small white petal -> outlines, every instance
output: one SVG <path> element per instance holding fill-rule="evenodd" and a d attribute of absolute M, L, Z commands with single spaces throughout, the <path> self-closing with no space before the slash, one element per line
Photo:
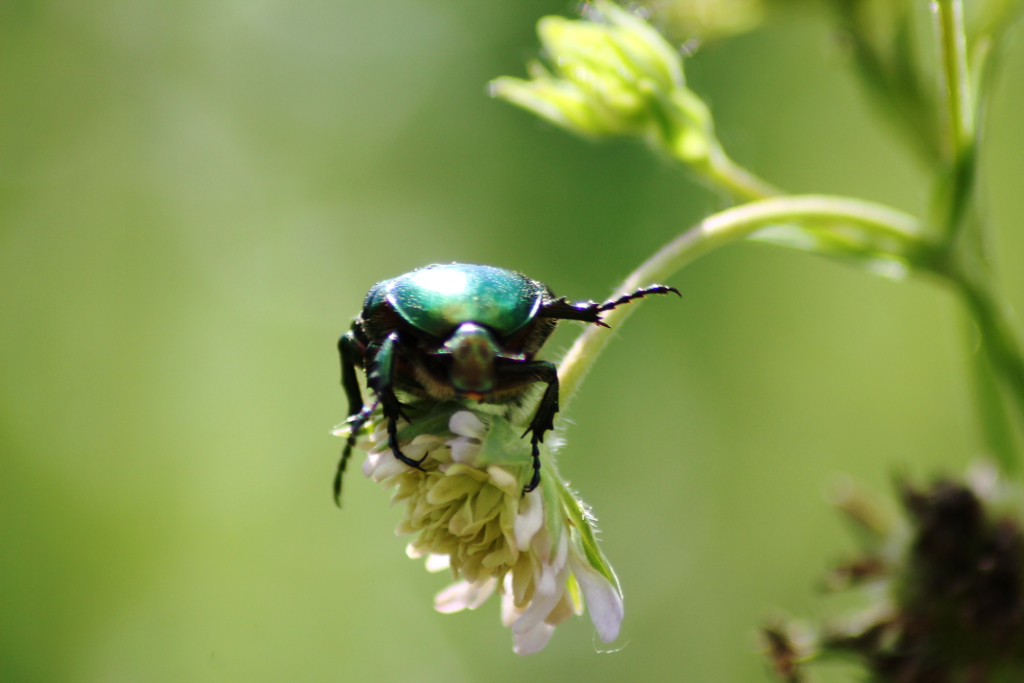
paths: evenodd
<path fill-rule="evenodd" d="M 574 602 L 568 590 L 563 592 L 559 602 L 545 620 L 546 623 L 552 626 L 557 626 L 569 619 L 575 613 Z"/>
<path fill-rule="evenodd" d="M 436 436 L 423 434 L 416 437 L 410 442 L 401 446 L 402 454 L 413 460 L 420 460 L 432 450 L 439 446 L 442 442 Z"/>
<path fill-rule="evenodd" d="M 401 473 L 407 469 L 406 465 L 395 458 L 389 449 L 378 452 L 372 452 L 368 455 L 363 468 L 364 474 L 375 482 L 380 482 L 390 477 Z"/>
<path fill-rule="evenodd" d="M 451 449 L 451 456 L 453 461 L 464 464 L 475 465 L 477 456 L 482 445 L 477 440 L 466 437 L 460 437 L 456 439 L 448 441 L 447 444 Z"/>
<path fill-rule="evenodd" d="M 426 563 L 426 570 L 431 573 L 435 573 L 450 568 L 450 556 L 445 554 L 438 554 L 432 553 L 427 556 Z"/>
<path fill-rule="evenodd" d="M 374 472 L 379 465 L 382 457 L 385 455 L 386 451 L 370 451 L 367 455 L 362 466 L 362 471 L 365 477 L 370 478 L 372 477 Z"/>
<path fill-rule="evenodd" d="M 492 594 L 496 583 L 496 579 L 492 578 L 480 583 L 470 583 L 466 581 L 461 581 L 453 584 L 436 595 L 434 605 L 436 610 L 445 614 L 457 612 L 466 609 L 476 609 Z"/>
<path fill-rule="evenodd" d="M 524 656 L 537 653 L 545 647 L 551 636 L 554 633 L 555 627 L 545 623 L 541 622 L 528 631 L 523 633 L 514 633 L 514 643 L 513 650 L 517 655 Z"/>
<path fill-rule="evenodd" d="M 493 577 L 480 584 L 476 597 L 472 599 L 468 605 L 468 608 L 472 610 L 481 606 L 493 593 L 495 589 L 497 580 Z"/>
<path fill-rule="evenodd" d="M 622 597 L 615 586 L 583 559 L 573 552 L 570 556 L 569 564 L 583 592 L 591 618 L 600 639 L 607 644 L 614 641 L 618 636 L 624 613 L 624 607 Z"/>
<path fill-rule="evenodd" d="M 522 497 L 519 504 L 519 511 L 514 522 L 514 532 L 516 545 L 520 552 L 526 552 L 534 536 L 540 529 L 544 520 L 544 511 L 543 498 L 539 487 Z"/>
<path fill-rule="evenodd" d="M 406 552 L 407 556 L 411 559 L 417 559 L 423 556 L 425 554 L 416 548 L 413 543 L 409 543 L 406 548 Z"/>
<path fill-rule="evenodd" d="M 556 570 L 560 571 L 565 565 L 568 554 L 568 529 L 563 529 L 560 537 L 559 546 L 553 564 Z"/>
<path fill-rule="evenodd" d="M 473 585 L 466 581 L 460 581 L 452 584 L 437 594 L 434 600 L 434 606 L 436 610 L 442 613 L 452 613 L 460 611 L 466 608 L 470 601 L 470 595 Z"/>
<path fill-rule="evenodd" d="M 531 550 L 534 552 L 541 563 L 550 563 L 551 547 L 551 536 L 549 530 L 546 525 L 542 525 L 541 529 L 535 534 L 531 542 Z"/>
<path fill-rule="evenodd" d="M 534 592 L 529 606 L 522 615 L 512 626 L 513 634 L 524 634 L 534 629 L 538 623 L 543 622 L 558 603 L 565 589 L 569 571 L 567 568 L 557 574 L 552 566 L 546 565 L 540 578 L 535 584 Z"/>
<path fill-rule="evenodd" d="M 474 414 L 468 411 L 460 411 L 453 414 L 449 422 L 449 430 L 456 435 L 482 440 L 486 434 L 486 428 L 482 421 Z"/>
<path fill-rule="evenodd" d="M 503 490 L 515 489 L 518 485 L 517 479 L 510 473 L 506 470 L 496 465 L 492 465 L 486 469 L 496 487 Z"/>
<path fill-rule="evenodd" d="M 517 609 L 514 603 L 514 596 L 512 590 L 510 578 L 512 573 L 506 575 L 505 587 L 505 591 L 502 595 L 501 617 L 501 621 L 504 626 L 510 628 L 522 614 L 522 610 Z"/>

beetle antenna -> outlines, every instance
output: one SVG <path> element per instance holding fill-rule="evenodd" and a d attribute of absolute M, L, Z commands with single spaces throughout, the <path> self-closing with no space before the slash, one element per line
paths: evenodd
<path fill-rule="evenodd" d="M 599 306 L 599 312 L 604 312 L 612 310 L 618 306 L 629 303 L 635 299 L 644 298 L 649 294 L 661 294 L 674 293 L 682 299 L 680 291 L 673 287 L 655 284 L 651 286 L 639 289 L 632 293 L 625 295 L 614 300 L 610 300 L 604 303 Z"/>
<path fill-rule="evenodd" d="M 681 297 L 681 293 L 676 288 L 663 285 L 657 284 L 639 289 L 634 292 L 600 304 L 592 301 L 571 303 L 564 297 L 544 303 L 536 315 L 540 317 L 571 320 L 593 323 L 603 327 L 609 327 L 600 317 L 601 313 L 607 312 L 636 299 L 645 298 L 650 294 L 661 294 L 674 293 Z"/>

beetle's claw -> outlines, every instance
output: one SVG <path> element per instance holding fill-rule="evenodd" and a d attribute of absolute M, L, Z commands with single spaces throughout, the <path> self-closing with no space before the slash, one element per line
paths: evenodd
<path fill-rule="evenodd" d="M 394 456 L 403 463 L 410 467 L 421 471 L 425 471 L 422 464 L 428 456 L 424 455 L 420 460 L 414 460 L 406 456 L 399 451 L 393 448 L 392 451 Z"/>
<path fill-rule="evenodd" d="M 388 419 L 388 444 L 394 456 L 400 461 L 408 466 L 421 471 L 425 471 L 422 464 L 428 456 L 426 453 L 420 460 L 414 460 L 402 453 L 399 447 L 397 436 L 397 419 L 393 417 Z"/>
<path fill-rule="evenodd" d="M 533 472 L 530 483 L 523 487 L 523 495 L 531 492 L 536 489 L 539 484 L 541 479 L 540 472 L 540 464 L 538 440 L 535 437 L 532 443 L 532 460 Z"/>

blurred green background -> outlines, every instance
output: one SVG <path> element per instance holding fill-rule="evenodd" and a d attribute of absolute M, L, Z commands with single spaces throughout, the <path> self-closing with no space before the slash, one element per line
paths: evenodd
<path fill-rule="evenodd" d="M 334 345 L 374 282 L 435 261 L 481 262 L 520 270 L 572 298 L 602 298 L 640 259 L 724 202 L 636 143 L 584 143 L 486 95 L 485 83 L 500 74 L 520 75 L 537 48 L 533 25 L 542 14 L 571 12 L 564 0 L 348 0 L 284 2 L 277 0 L 2 0 L 0 10 L 0 676 L 3 682 L 270 681 L 765 681 L 754 629 L 776 609 L 816 615 L 819 573 L 854 547 L 823 493 L 841 472 L 886 493 L 893 473 L 959 472 L 980 450 L 966 371 L 967 330 L 953 296 L 928 282 L 892 283 L 813 257 L 752 243 L 714 253 L 672 279 L 684 298 L 648 302 L 624 327 L 571 406 L 561 470 L 593 505 L 627 598 L 619 652 L 604 654 L 586 617 L 563 624 L 543 653 L 518 659 L 493 601 L 476 612 L 445 616 L 432 611 L 431 596 L 448 582 L 405 557 L 386 494 L 351 469 L 343 512 L 333 506 L 329 486 L 341 443 L 328 432 L 346 414 Z M 712 104 L 722 141 L 737 160 L 790 191 L 853 194 L 921 213 L 927 205 L 928 179 L 868 107 L 823 13 L 805 4 L 749 34 L 706 46 L 686 66 L 691 85 Z M 1024 132 L 1024 52 L 1016 41 L 993 102 L 985 164 L 1011 299 L 1022 304 Z M 566 349 L 577 329 L 569 324 L 552 343 L 552 352 Z"/>

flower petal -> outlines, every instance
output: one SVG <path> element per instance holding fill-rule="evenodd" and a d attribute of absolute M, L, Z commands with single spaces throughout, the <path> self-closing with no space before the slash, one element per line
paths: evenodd
<path fill-rule="evenodd" d="M 552 563 L 556 571 L 560 571 L 565 565 L 568 554 L 568 541 L 566 532 L 560 535 L 559 543 L 555 558 Z"/>
<path fill-rule="evenodd" d="M 420 460 L 431 451 L 439 447 L 443 442 L 437 436 L 423 434 L 417 436 L 410 442 L 401 447 L 403 454 L 407 457 L 413 460 Z"/>
<path fill-rule="evenodd" d="M 363 472 L 365 476 L 378 483 L 393 476 L 401 473 L 406 470 L 407 466 L 395 458 L 390 449 L 385 447 L 383 450 L 369 452 L 363 466 Z"/>
<path fill-rule="evenodd" d="M 437 611 L 447 614 L 457 612 L 466 609 L 475 609 L 485 602 L 493 592 L 497 581 L 492 578 L 480 583 L 471 583 L 467 581 L 460 581 L 451 585 L 437 594 L 433 605 Z"/>
<path fill-rule="evenodd" d="M 510 571 L 504 578 L 503 587 L 501 611 L 501 621 L 504 626 L 510 628 L 522 614 L 522 610 L 515 606 L 515 600 L 512 582 L 512 575 Z"/>
<path fill-rule="evenodd" d="M 456 435 L 481 440 L 486 436 L 487 429 L 483 422 L 474 414 L 469 411 L 459 411 L 452 415 L 449 422 L 449 430 Z"/>
<path fill-rule="evenodd" d="M 507 493 L 511 492 L 518 492 L 519 488 L 518 479 L 505 469 L 496 465 L 491 465 L 486 469 L 494 485 Z"/>
<path fill-rule="evenodd" d="M 514 641 L 513 650 L 517 655 L 524 656 L 537 653 L 543 649 L 546 645 L 554 631 L 555 627 L 541 621 L 528 631 L 521 633 L 514 632 Z"/>
<path fill-rule="evenodd" d="M 481 445 L 479 441 L 466 437 L 460 437 L 456 439 L 448 441 L 447 444 L 451 449 L 451 456 L 453 461 L 471 465 L 475 464 L 478 455 L 481 449 Z"/>
<path fill-rule="evenodd" d="M 531 631 L 540 623 L 544 621 L 558 604 L 565 589 L 569 572 L 568 567 L 558 574 L 551 565 L 545 565 L 540 580 L 536 581 L 533 595 L 529 606 L 523 614 L 512 626 L 513 634 L 524 634 Z"/>
<path fill-rule="evenodd" d="M 431 488 L 426 497 L 426 502 L 433 506 L 440 506 L 453 501 L 459 500 L 476 493 L 480 488 L 480 483 L 469 476 L 446 476 Z"/>
<path fill-rule="evenodd" d="M 426 570 L 431 573 L 439 572 L 448 569 L 450 566 L 450 556 L 445 554 L 440 554 L 432 553 L 427 555 L 426 564 Z"/>
<path fill-rule="evenodd" d="M 574 607 L 572 599 L 568 591 L 565 591 L 556 605 L 545 619 L 545 623 L 553 626 L 557 626 L 569 619 L 574 613 Z"/>
<path fill-rule="evenodd" d="M 609 643 L 615 640 L 618 636 L 624 613 L 622 596 L 611 582 L 574 552 L 570 554 L 569 564 L 583 592 L 592 621 L 602 642 Z"/>
<path fill-rule="evenodd" d="M 519 504 L 519 512 L 515 519 L 514 526 L 515 539 L 517 547 L 521 552 L 526 552 L 534 536 L 540 529 L 544 521 L 544 509 L 542 491 L 538 488 L 523 496 Z"/>

